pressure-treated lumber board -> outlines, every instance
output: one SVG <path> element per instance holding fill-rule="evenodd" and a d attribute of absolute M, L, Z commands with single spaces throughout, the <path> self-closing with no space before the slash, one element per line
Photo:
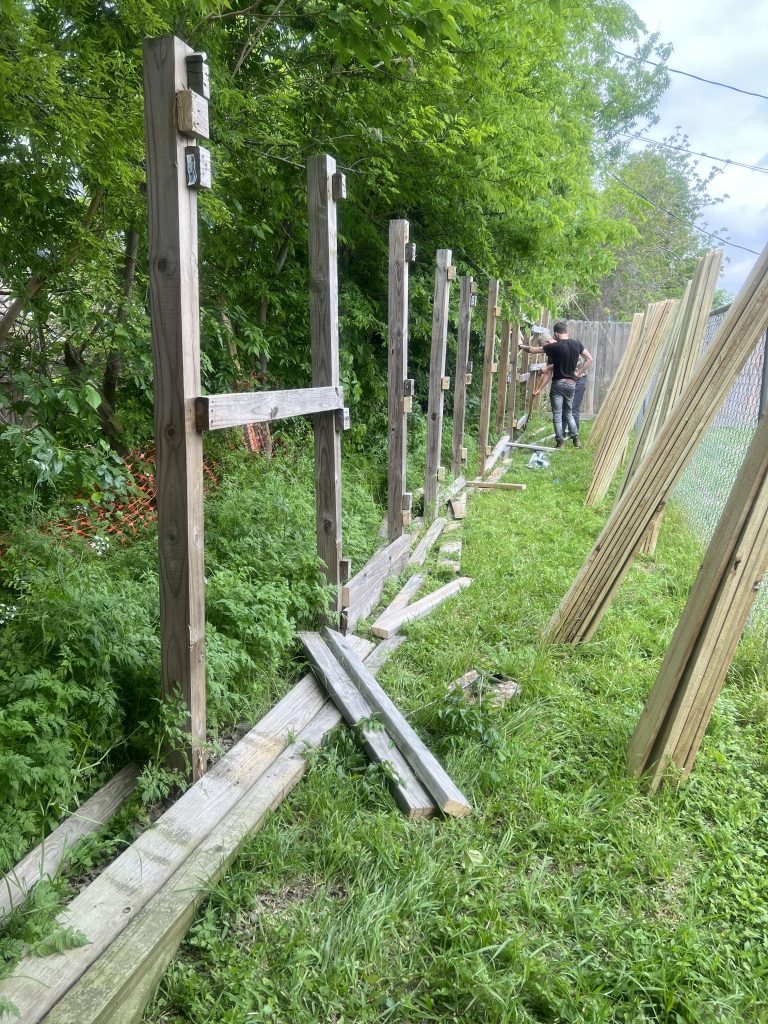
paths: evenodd
<path fill-rule="evenodd" d="M 198 431 L 222 429 L 259 422 L 267 422 L 297 416 L 303 416 L 344 409 L 343 389 L 339 387 L 314 387 L 301 389 L 213 395 L 195 398 L 195 418 Z"/>
<path fill-rule="evenodd" d="M 629 746 L 627 760 L 634 775 L 649 772 L 648 783 L 653 791 L 660 785 L 672 763 L 682 775 L 689 772 L 757 592 L 757 586 L 768 566 L 768 419 L 760 421 L 711 542 Z"/>
<path fill-rule="evenodd" d="M 405 584 L 382 613 L 382 615 L 393 614 L 405 608 L 424 583 L 425 577 L 421 574 L 414 574 Z"/>
<path fill-rule="evenodd" d="M 435 280 L 433 304 L 427 424 L 426 464 L 424 494 L 424 522 L 430 522 L 437 516 L 439 483 L 438 478 L 441 462 L 443 415 L 445 391 L 443 385 L 445 373 L 450 292 L 450 283 L 449 271 L 451 267 L 452 253 L 451 249 L 438 249 L 436 255 Z"/>
<path fill-rule="evenodd" d="M 339 712 L 327 702 L 322 693 L 322 706 L 287 749 L 277 757 L 255 784 L 243 789 L 241 798 L 219 821 L 173 876 L 112 943 L 85 975 L 63 997 L 45 1018 L 45 1024 L 139 1024 L 144 1009 L 193 920 L 200 904 L 234 859 L 244 839 L 262 826 L 272 810 L 281 803 L 306 771 L 306 749 L 320 745 L 325 735 L 340 722 Z M 23 1020 L 40 1020 L 39 1013 Z"/>
<path fill-rule="evenodd" d="M 500 282 L 492 277 L 489 281 L 486 327 L 480 412 L 478 449 L 478 476 L 483 473 L 489 434 L 491 410 L 496 324 L 499 287 Z"/>
<path fill-rule="evenodd" d="M 491 453 L 485 461 L 483 471 L 484 474 L 489 473 L 496 465 L 500 458 L 505 454 L 511 438 L 508 434 L 504 434 L 499 440 Z"/>
<path fill-rule="evenodd" d="M 372 634 L 385 639 L 401 628 L 404 624 L 427 615 L 446 600 L 471 584 L 472 580 L 467 577 L 461 577 L 449 583 L 392 615 L 379 617 L 371 627 Z"/>
<path fill-rule="evenodd" d="M 642 342 L 646 313 L 636 313 L 633 317 L 626 351 L 618 372 L 609 389 L 602 399 L 589 436 L 589 445 L 596 449 L 602 442 L 605 432 L 612 424 L 619 395 L 626 389 L 625 381 L 636 356 L 638 349 Z M 595 360 L 593 376 L 598 372 L 597 355 L 591 346 L 587 346 Z M 594 325 L 595 338 L 599 337 L 599 325 Z"/>
<path fill-rule="evenodd" d="M 143 41 L 144 102 L 153 373 L 160 596 L 161 674 L 163 696 L 170 701 L 181 694 L 188 717 L 183 730 L 192 737 L 189 752 L 193 780 L 202 777 L 206 766 L 204 747 L 206 728 L 203 485 L 203 441 L 194 424 L 194 398 L 201 394 L 198 265 L 197 191 L 185 185 L 185 148 L 190 141 L 175 130 L 175 94 L 187 88 L 186 57 L 194 51 L 179 39 L 166 37 Z M 183 759 L 175 758 L 174 767 L 183 768 Z"/>
<path fill-rule="evenodd" d="M 629 567 L 654 515 L 668 498 L 688 464 L 698 443 L 714 418 L 768 323 L 768 250 L 767 246 L 726 314 L 721 326 L 624 495 L 612 511 L 591 552 L 549 624 L 547 634 L 550 641 L 578 643 L 592 635 Z"/>
<path fill-rule="evenodd" d="M 408 639 L 403 634 L 396 634 L 377 645 L 373 651 L 364 659 L 370 672 L 375 675 L 385 662 L 388 657 L 392 653 Z"/>
<path fill-rule="evenodd" d="M 308 156 L 307 162 L 307 192 L 312 380 L 312 386 L 338 388 L 340 384 L 339 357 L 337 238 L 337 191 L 332 187 L 337 166 L 335 160 L 326 154 Z M 334 615 L 341 610 L 339 587 L 341 580 L 342 535 L 341 526 L 341 454 L 340 425 L 335 411 L 316 414 L 313 419 L 315 468 L 316 538 L 318 556 L 323 564 L 326 580 L 334 589 L 328 611 Z"/>
<path fill-rule="evenodd" d="M 469 482 L 468 486 L 476 489 L 487 490 L 507 490 L 522 491 L 526 490 L 527 485 L 518 483 L 511 483 L 486 480 L 474 480 Z"/>
<path fill-rule="evenodd" d="M 451 471 L 455 478 L 462 474 L 465 417 L 466 409 L 466 376 L 468 368 L 469 348 L 472 310 L 471 304 L 473 281 L 471 276 L 462 276 L 460 280 L 460 305 L 457 335 L 456 364 L 454 379 L 454 390 Z"/>
<path fill-rule="evenodd" d="M 299 633 L 300 637 L 315 673 L 322 681 L 329 695 L 348 725 L 358 730 L 367 754 L 374 763 L 388 766 L 388 781 L 394 799 L 409 820 L 433 816 L 438 812 L 435 803 L 385 729 L 378 724 L 366 725 L 374 713 L 371 704 L 360 692 L 318 633 Z"/>
<path fill-rule="evenodd" d="M 387 580 L 393 575 L 399 575 L 406 566 L 410 549 L 415 539 L 415 534 L 406 534 L 379 550 L 361 570 L 344 585 L 342 591 L 342 603 L 345 609 L 348 630 L 352 630 L 361 618 L 365 618 L 378 603 Z"/>
<path fill-rule="evenodd" d="M 387 514 L 389 540 L 395 540 L 404 533 L 403 495 L 406 490 L 407 437 L 407 415 L 404 402 L 405 394 L 404 382 L 407 376 L 408 358 L 408 299 L 409 275 L 405 252 L 409 239 L 409 222 L 404 219 L 393 219 L 389 224 L 388 335 L 388 446 L 387 450 L 388 484 Z"/>
<path fill-rule="evenodd" d="M 468 815 L 472 809 L 470 804 L 435 757 L 429 750 L 394 704 L 388 695 L 355 653 L 345 642 L 344 637 L 324 626 L 322 636 L 329 649 L 374 711 L 378 712 L 389 733 L 443 813 L 460 817 Z"/>
<path fill-rule="evenodd" d="M 220 761 L 161 816 L 152 829 L 144 833 L 71 902 L 56 920 L 64 927 L 78 929 L 88 938 L 88 944 L 46 958 L 24 957 L 10 976 L 0 982 L 0 995 L 17 1005 L 25 1024 L 36 1024 L 128 925 L 198 847 L 283 750 L 291 733 L 303 729 L 325 704 L 326 694 L 311 675 L 307 675 Z"/>
<path fill-rule="evenodd" d="M 509 448 L 523 450 L 546 451 L 558 451 L 555 447 L 537 444 L 527 444 L 515 442 L 509 445 Z"/>
<path fill-rule="evenodd" d="M 639 412 L 669 325 L 674 315 L 677 305 L 672 299 L 650 305 L 644 321 L 641 345 L 636 355 L 631 355 L 631 366 L 628 359 L 622 364 L 628 370 L 622 377 L 621 386 L 612 409 L 610 426 L 595 452 L 593 462 L 593 476 L 586 498 L 586 505 L 596 505 L 605 495 L 624 456 L 631 430 Z"/>
<path fill-rule="evenodd" d="M 129 764 L 122 769 L 20 861 L 0 882 L 0 919 L 25 901 L 31 888 L 43 877 L 54 877 L 73 847 L 82 837 L 97 830 L 112 817 L 131 795 L 135 787 L 140 769 L 134 764 Z"/>
<path fill-rule="evenodd" d="M 447 521 L 444 517 L 440 517 L 433 522 L 415 548 L 408 561 L 408 566 L 413 566 L 422 565 L 426 559 L 430 551 L 446 525 Z"/>
<path fill-rule="evenodd" d="M 500 354 L 499 359 L 495 426 L 497 434 L 501 434 L 504 429 L 506 407 L 507 387 L 509 372 L 509 362 L 511 331 L 511 326 L 509 320 L 502 320 Z"/>

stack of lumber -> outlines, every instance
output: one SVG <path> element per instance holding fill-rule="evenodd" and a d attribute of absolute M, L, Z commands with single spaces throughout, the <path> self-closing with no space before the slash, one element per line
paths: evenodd
<path fill-rule="evenodd" d="M 677 301 L 666 300 L 649 305 L 643 318 L 641 331 L 630 336 L 629 344 L 610 394 L 611 399 L 610 420 L 595 450 L 592 481 L 585 500 L 588 505 L 594 505 L 604 497 L 624 457 L 632 428 L 652 378 L 654 368 L 677 307 Z"/>
<path fill-rule="evenodd" d="M 24 956 L 11 975 L 0 982 L 0 997 L 15 1005 L 24 1024 L 136 1024 L 206 894 L 232 862 L 246 836 L 259 828 L 306 771 L 306 747 L 317 747 L 341 717 L 315 678 L 309 673 L 219 762 L 68 905 L 57 924 L 83 933 L 88 943 L 47 957 Z M 356 638 L 349 641 L 365 654 L 371 649 L 370 642 Z"/>
<path fill-rule="evenodd" d="M 471 814 L 471 805 L 413 729 L 343 636 L 326 627 L 321 634 L 304 632 L 301 637 L 313 668 L 326 687 L 330 696 L 349 725 L 359 729 L 366 750 L 375 762 L 384 764 L 395 798 L 411 817 L 428 816 L 438 810 L 447 815 L 461 817 Z M 378 718 L 374 727 L 371 716 Z"/>
<path fill-rule="evenodd" d="M 596 449 L 601 444 L 606 432 L 612 424 L 616 408 L 620 400 L 619 396 L 626 390 L 626 382 L 629 366 L 633 361 L 642 336 L 645 317 L 643 313 L 636 313 L 633 317 L 630 329 L 630 333 L 624 356 L 602 402 L 598 413 L 593 422 L 589 437 L 589 445 Z"/>
<path fill-rule="evenodd" d="M 628 749 L 628 761 L 633 774 L 646 776 L 649 787 L 655 791 L 672 770 L 679 777 L 689 774 L 759 586 L 768 566 L 768 418 L 761 419 L 720 520 Z"/>

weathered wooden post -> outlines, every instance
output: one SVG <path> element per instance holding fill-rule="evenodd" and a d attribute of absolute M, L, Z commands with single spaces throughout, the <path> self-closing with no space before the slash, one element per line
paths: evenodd
<path fill-rule="evenodd" d="M 336 161 L 328 155 L 314 155 L 307 161 L 310 298 L 310 315 L 313 387 L 339 387 L 338 281 L 337 270 L 337 219 L 336 202 L 347 194 L 344 176 L 336 171 Z M 336 588 L 330 611 L 337 614 L 341 608 L 340 584 L 343 580 L 341 522 L 341 450 L 340 433 L 344 426 L 344 415 L 337 410 L 315 414 L 314 420 L 316 514 L 317 548 L 328 582 Z"/>
<path fill-rule="evenodd" d="M 509 370 L 509 379 L 507 391 L 507 430 L 512 441 L 515 437 L 514 433 L 516 426 L 515 419 L 517 399 L 518 377 L 522 372 L 518 367 L 520 351 L 519 345 L 522 340 L 522 332 L 517 324 L 511 334 L 510 345 Z M 523 353 L 523 358 L 527 359 L 529 353 Z"/>
<path fill-rule="evenodd" d="M 501 344 L 498 368 L 498 384 L 495 425 L 497 434 L 503 433 L 504 427 L 509 369 L 509 356 L 511 329 L 510 322 L 505 318 L 502 322 L 501 335 Z"/>
<path fill-rule="evenodd" d="M 143 52 L 149 260 L 154 380 L 162 683 L 165 699 L 181 694 L 188 712 L 186 728 L 192 738 L 187 752 L 195 781 L 205 773 L 204 745 L 206 737 L 204 571 L 202 463 L 202 436 L 196 431 L 194 401 L 200 393 L 197 192 L 208 169 L 207 153 L 196 142 L 208 137 L 207 70 L 202 57 L 174 36 L 144 41 Z M 181 755 L 173 755 L 174 766 L 181 767 Z"/>
<path fill-rule="evenodd" d="M 424 523 L 430 523 L 437 515 L 439 482 L 444 471 L 441 465 L 441 451 L 444 397 L 451 381 L 445 375 L 450 284 L 457 274 L 451 264 L 452 252 L 447 249 L 439 249 L 436 255 L 436 263 L 431 342 L 425 482 L 424 489 Z"/>
<path fill-rule="evenodd" d="M 496 321 L 501 312 L 498 306 L 499 284 L 498 279 L 489 279 L 483 371 L 478 448 L 478 464 L 477 477 L 483 476 L 486 457 L 491 453 L 488 445 L 490 422 L 493 375 L 495 371 L 495 343 Z"/>
<path fill-rule="evenodd" d="M 388 364 L 388 507 L 387 526 L 389 539 L 394 540 L 403 534 L 405 528 L 410 522 L 412 496 L 406 491 L 407 415 L 411 410 L 413 398 L 413 381 L 406 378 L 408 359 L 408 263 L 415 261 L 415 245 L 409 241 L 409 224 L 407 220 L 391 220 L 389 230 Z"/>
<path fill-rule="evenodd" d="M 463 444 L 466 403 L 466 390 L 469 373 L 468 364 L 472 301 L 475 286 L 472 277 L 464 276 L 460 278 L 460 304 L 454 389 L 452 448 L 452 475 L 457 478 L 461 475 L 466 455 Z"/>

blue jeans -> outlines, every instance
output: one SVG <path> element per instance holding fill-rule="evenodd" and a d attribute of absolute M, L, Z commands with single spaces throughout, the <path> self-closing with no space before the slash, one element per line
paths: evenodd
<path fill-rule="evenodd" d="M 564 419 L 572 436 L 578 438 L 578 426 L 572 412 L 572 405 L 576 388 L 575 380 L 562 380 L 552 381 L 550 389 L 550 399 L 552 411 L 554 429 L 557 443 L 564 440 L 563 429 L 563 421 Z"/>
<path fill-rule="evenodd" d="M 572 412 L 577 428 L 577 432 L 580 428 L 580 409 L 586 388 L 587 380 L 586 375 L 576 379 L 576 387 L 572 405 Z"/>

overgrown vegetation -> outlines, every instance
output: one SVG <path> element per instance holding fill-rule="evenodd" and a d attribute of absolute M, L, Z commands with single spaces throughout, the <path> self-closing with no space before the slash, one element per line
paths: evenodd
<path fill-rule="evenodd" d="M 308 777 L 247 849 L 199 917 L 145 1021 L 285 1022 L 337 1021 L 661 1022 L 760 1021 L 768 985 L 768 886 L 765 879 L 768 715 L 766 633 L 754 631 L 741 646 L 689 784 L 649 799 L 625 771 L 624 751 L 702 556 L 675 507 L 668 510 L 656 558 L 639 560 L 593 640 L 577 649 L 543 646 L 539 633 L 599 532 L 606 511 L 580 507 L 588 479 L 589 453 L 565 449 L 544 472 L 524 469 L 525 455 L 518 454 L 508 476 L 528 483 L 525 494 L 476 493 L 462 527 L 464 570 L 474 585 L 427 620 L 407 627 L 409 639 L 384 670 L 382 680 L 477 807 L 471 819 L 407 824 L 394 806 L 381 774 L 370 766 L 347 731 L 338 731 L 313 759 Z M 503 673 L 522 682 L 522 695 L 501 708 L 470 704 L 447 690 L 451 681 L 470 668 Z"/>

